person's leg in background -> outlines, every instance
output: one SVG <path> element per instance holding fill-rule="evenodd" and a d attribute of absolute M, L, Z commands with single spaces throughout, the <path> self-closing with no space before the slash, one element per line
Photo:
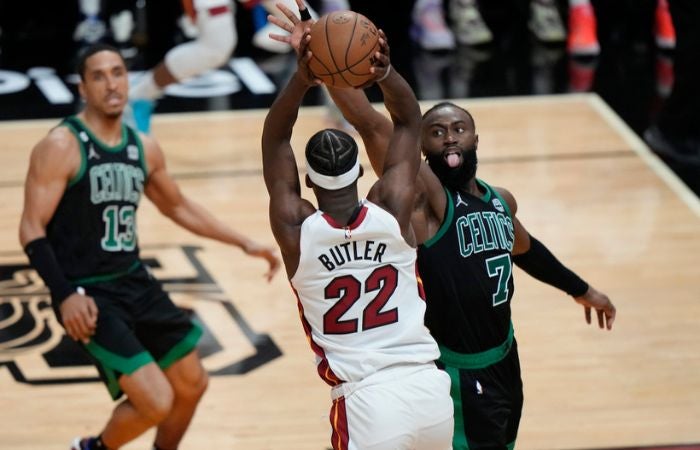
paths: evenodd
<path fill-rule="evenodd" d="M 556 0 L 530 0 L 530 17 L 528 22 L 528 26 L 532 33 L 541 41 L 547 43 L 551 43 L 562 42 L 566 40 L 566 32 L 563 25 Z"/>
<path fill-rule="evenodd" d="M 150 133 L 150 117 L 156 100 L 161 97 L 165 88 L 170 85 L 201 74 L 209 70 L 214 69 L 225 63 L 232 54 L 237 42 L 237 36 L 232 3 L 225 2 L 219 6 L 197 11 L 194 18 L 198 32 L 197 39 L 176 46 L 167 52 L 163 60 L 137 80 L 132 86 L 129 93 L 130 104 L 133 111 L 133 122 L 129 116 L 124 117 L 141 132 Z"/>
<path fill-rule="evenodd" d="M 567 48 L 570 54 L 576 56 L 594 56 L 600 54 L 600 48 L 597 35 L 597 23 L 594 9 L 589 0 L 569 0 L 569 25 L 567 41 Z"/>
<path fill-rule="evenodd" d="M 412 22 L 411 33 L 413 40 L 417 43 L 424 49 L 429 51 L 452 50 L 455 46 L 455 38 L 445 21 L 443 0 L 417 0 L 414 5 L 412 13 Z"/>
<path fill-rule="evenodd" d="M 489 43 L 493 40 L 493 35 L 490 29 L 482 17 L 477 0 L 449 0 L 449 19 L 458 43 L 462 45 L 467 45 L 471 46 Z"/>

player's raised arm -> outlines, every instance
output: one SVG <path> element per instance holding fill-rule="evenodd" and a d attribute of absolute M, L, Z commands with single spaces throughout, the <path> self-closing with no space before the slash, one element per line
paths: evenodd
<path fill-rule="evenodd" d="M 405 79 L 391 66 L 389 58 L 389 48 L 384 33 L 380 30 L 380 51 L 375 54 L 375 63 L 372 69 L 378 77 L 377 82 L 383 93 L 385 105 L 391 117 L 393 129 L 384 163 L 383 172 L 377 184 L 370 194 L 371 196 L 378 195 L 385 207 L 396 216 L 406 238 L 414 199 L 414 186 L 420 163 L 420 154 L 418 146 L 421 119 L 419 106 L 416 97 Z"/>
<path fill-rule="evenodd" d="M 263 175 L 270 198 L 269 212 L 272 231 L 280 246 L 288 273 L 296 264 L 295 260 L 298 256 L 298 228 L 305 217 L 314 210 L 313 206 L 301 199 L 298 169 L 290 142 L 293 128 L 298 116 L 298 111 L 307 90 L 316 83 L 308 74 L 307 62 L 311 55 L 307 52 L 308 34 L 302 43 L 303 56 L 300 56 L 298 69 L 272 105 L 264 122 L 262 144 Z"/>
<path fill-rule="evenodd" d="M 373 108 L 362 89 L 343 89 L 327 85 L 328 91 L 345 118 L 359 133 L 363 141 L 373 169 L 377 175 L 381 175 L 386 152 L 393 129 L 392 122 L 383 114 Z M 287 21 L 272 15 L 268 16 L 269 21 L 289 34 L 271 33 L 269 38 L 289 44 L 298 53 L 304 29 L 310 27 L 316 21 L 312 19 L 302 20 L 292 11 L 283 4 L 277 4 L 278 8 L 283 15 L 287 17 Z M 301 12 L 305 7 L 303 0 L 295 0 Z"/>

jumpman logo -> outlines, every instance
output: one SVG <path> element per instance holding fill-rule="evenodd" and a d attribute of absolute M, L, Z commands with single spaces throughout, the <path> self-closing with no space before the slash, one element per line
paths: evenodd
<path fill-rule="evenodd" d="M 88 153 L 88 159 L 100 159 L 100 155 L 96 152 L 93 146 L 94 145 L 90 145 Z"/>
<path fill-rule="evenodd" d="M 465 206 L 466 207 L 468 207 L 468 203 L 462 199 L 461 198 L 460 193 L 457 193 L 457 201 L 455 206 L 459 206 L 461 204 Z"/>

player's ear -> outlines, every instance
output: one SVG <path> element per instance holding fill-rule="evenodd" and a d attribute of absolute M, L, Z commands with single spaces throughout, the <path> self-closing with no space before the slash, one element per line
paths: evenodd
<path fill-rule="evenodd" d="M 310 178 L 307 173 L 307 175 L 305 175 L 305 186 L 309 188 L 312 188 L 313 186 L 313 184 Z"/>
<path fill-rule="evenodd" d="M 78 84 L 78 88 L 79 94 L 82 100 L 85 100 L 86 96 L 85 95 L 84 81 L 81 80 Z"/>

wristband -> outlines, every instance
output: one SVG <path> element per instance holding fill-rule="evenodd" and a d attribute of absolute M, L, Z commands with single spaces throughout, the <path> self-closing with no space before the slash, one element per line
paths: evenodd
<path fill-rule="evenodd" d="M 389 75 L 391 71 L 392 66 L 390 64 L 387 69 L 387 70 L 383 76 L 376 81 L 377 83 L 380 82 L 384 81 Z"/>
<path fill-rule="evenodd" d="M 300 17 L 302 21 L 307 21 L 312 19 L 312 17 L 307 7 L 304 8 L 299 10 Z"/>
<path fill-rule="evenodd" d="M 58 306 L 68 297 L 76 291 L 70 283 L 69 283 L 57 261 L 55 254 L 51 245 L 46 237 L 42 237 L 29 242 L 24 249 L 31 264 L 40 276 L 48 288 L 50 292 L 53 303 Z"/>
<path fill-rule="evenodd" d="M 574 297 L 578 297 L 584 295 L 588 289 L 588 284 L 577 275 L 565 266 L 538 240 L 530 235 L 530 248 L 525 253 L 513 256 L 513 262 L 530 275 L 543 282 L 559 289 Z"/>

